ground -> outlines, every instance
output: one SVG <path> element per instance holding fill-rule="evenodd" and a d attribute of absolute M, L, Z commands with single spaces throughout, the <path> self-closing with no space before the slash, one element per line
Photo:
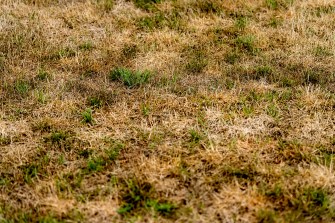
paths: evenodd
<path fill-rule="evenodd" d="M 335 3 L 330 0 L 135 0 L 0 0 L 0 222 L 261 222 L 335 222 L 335 177 L 334 173 L 335 127 Z"/>

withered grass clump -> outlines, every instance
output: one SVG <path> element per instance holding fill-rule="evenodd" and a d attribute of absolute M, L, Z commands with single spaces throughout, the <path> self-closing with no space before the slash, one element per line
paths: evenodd
<path fill-rule="evenodd" d="M 0 0 L 0 217 L 0 222 L 335 222 L 335 177 L 334 173 L 335 127 L 335 57 L 334 29 L 335 25 L 335 7 L 332 0 L 317 1 L 265 0 L 203 0 L 92 0 L 70 1 L 32 0 Z"/>

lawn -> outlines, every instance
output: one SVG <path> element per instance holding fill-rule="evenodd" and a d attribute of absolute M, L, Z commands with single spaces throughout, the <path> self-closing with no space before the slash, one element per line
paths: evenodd
<path fill-rule="evenodd" d="M 0 223 L 19 222 L 55 223 L 60 222 L 275 222 L 335 222 L 335 5 L 333 0 L 57 0 L 0 0 Z"/>

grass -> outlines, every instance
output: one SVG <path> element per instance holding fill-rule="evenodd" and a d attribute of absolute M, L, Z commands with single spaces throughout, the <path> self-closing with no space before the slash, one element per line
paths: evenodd
<path fill-rule="evenodd" d="M 151 77 L 153 75 L 148 71 L 142 71 L 144 72 L 138 71 L 132 71 L 126 68 L 116 68 L 111 71 L 109 76 L 111 81 L 117 81 L 121 82 L 126 86 L 130 88 L 135 87 L 137 87 L 147 83 Z"/>
<path fill-rule="evenodd" d="M 27 0 L 21 1 L 7 0 L 0 3 L 0 222 L 260 222 L 335 222 L 334 133 L 335 78 L 334 51 L 334 5 L 332 0 L 314 1 L 269 0 L 237 1 L 204 0 L 200 1 L 141 0 L 97 0 L 73 1 Z"/>
<path fill-rule="evenodd" d="M 92 113 L 93 113 L 92 109 L 88 108 L 84 111 L 83 111 L 81 115 L 82 115 L 82 121 L 83 123 L 92 124 L 94 123 L 94 121 Z"/>

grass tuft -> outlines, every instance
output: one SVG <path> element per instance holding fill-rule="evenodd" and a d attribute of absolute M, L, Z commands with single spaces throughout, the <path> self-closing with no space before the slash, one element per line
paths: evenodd
<path fill-rule="evenodd" d="M 138 71 L 132 71 L 126 68 L 117 68 L 111 71 L 109 76 L 112 81 L 117 81 L 121 82 L 126 86 L 130 88 L 135 87 L 141 86 L 149 82 L 149 81 L 152 76 L 152 74 L 148 71 L 142 71 L 144 72 Z"/>

